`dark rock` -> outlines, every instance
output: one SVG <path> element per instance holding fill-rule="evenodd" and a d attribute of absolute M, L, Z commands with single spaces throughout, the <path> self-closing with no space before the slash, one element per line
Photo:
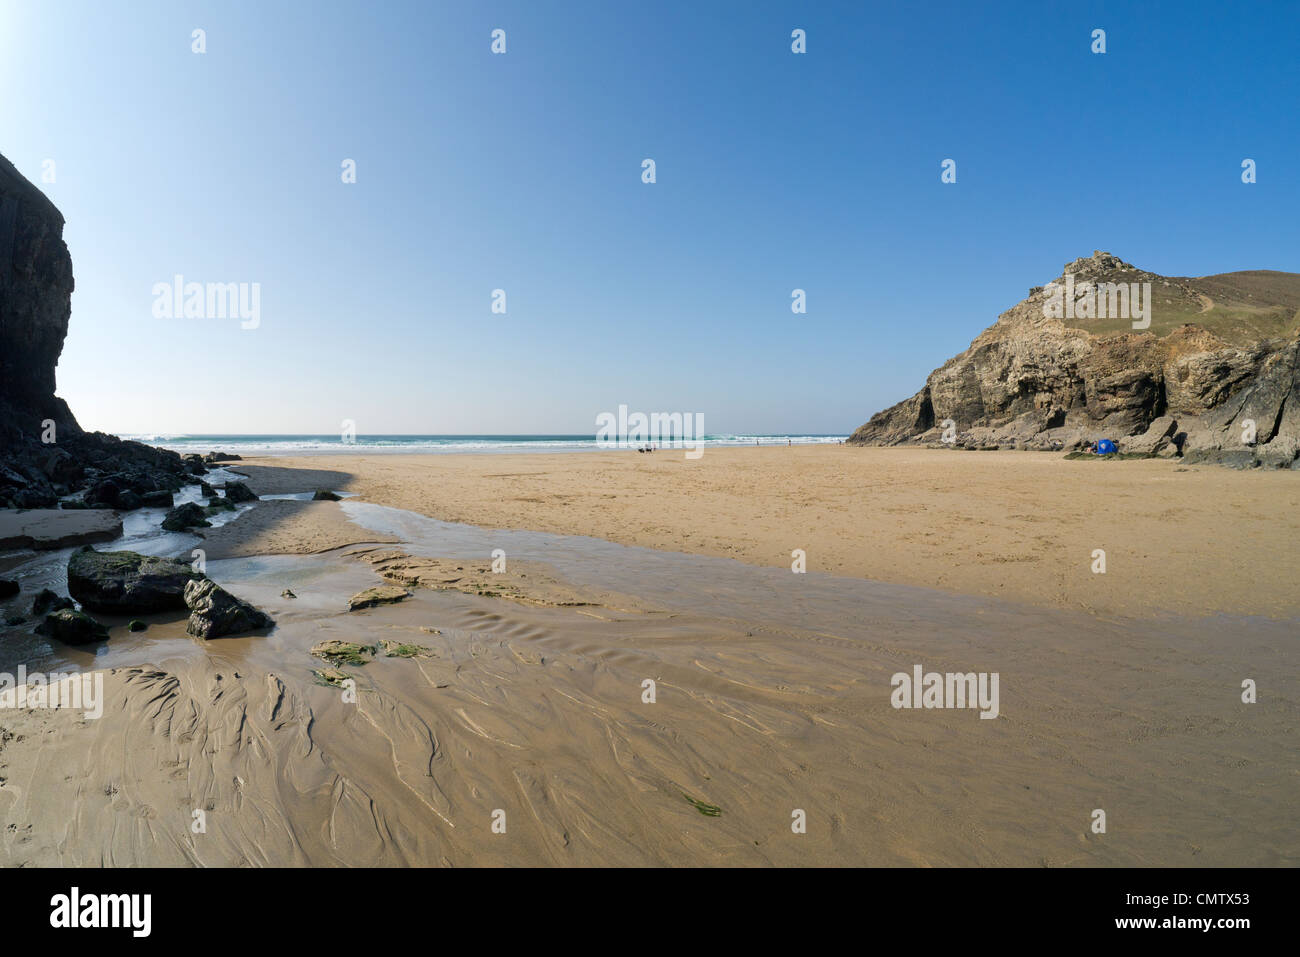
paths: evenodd
<path fill-rule="evenodd" d="M 154 612 L 185 607 L 184 592 L 187 582 L 205 579 L 188 565 L 172 559 L 141 555 L 130 551 L 98 552 L 88 546 L 71 555 L 68 567 L 68 588 L 73 598 L 92 610 L 125 614 Z"/>
<path fill-rule="evenodd" d="M 57 447 L 52 447 L 41 465 L 42 471 L 52 482 L 63 483 L 74 483 L 83 477 L 84 467 L 68 452 Z"/>
<path fill-rule="evenodd" d="M 135 492 L 127 489 L 119 494 L 118 499 L 117 509 L 121 511 L 133 511 L 143 507 L 143 497 Z"/>
<path fill-rule="evenodd" d="M 89 507 L 117 508 L 122 490 L 115 481 L 106 479 L 94 484 L 88 489 L 83 497 L 85 504 Z"/>
<path fill-rule="evenodd" d="M 59 442 L 65 433 L 80 432 L 65 403 L 55 398 L 55 371 L 68 327 L 74 285 L 71 258 L 62 237 L 64 219 L 55 206 L 5 159 L 0 156 L 0 404 L 27 413 L 5 425 L 40 440 L 43 419 L 54 419 Z M 49 456 L 47 446 L 42 451 L 42 457 Z"/>
<path fill-rule="evenodd" d="M 213 451 L 203 458 L 206 463 L 212 463 L 232 461 L 242 461 L 241 456 L 234 454 L 222 453 Z"/>
<path fill-rule="evenodd" d="M 249 502 L 258 500 L 258 496 L 249 489 L 246 483 L 238 482 L 232 482 L 225 485 L 225 497 L 228 502 L 237 503 Z"/>
<path fill-rule="evenodd" d="M 176 531 L 184 531 L 193 527 L 210 527 L 210 523 L 206 519 L 204 509 L 195 503 L 186 503 L 173 509 L 166 514 L 161 524 L 163 530 Z"/>
<path fill-rule="evenodd" d="M 85 500 L 88 507 L 119 508 L 119 494 L 179 489 L 192 468 L 175 453 L 104 434 L 84 432 L 63 400 L 55 395 L 57 365 L 71 317 L 71 297 L 74 286 L 71 259 L 63 237 L 64 218 L 48 199 L 4 158 L 0 156 L 0 504 L 23 509 L 58 507 L 58 498 L 104 482 L 110 482 Z M 135 505 L 129 496 L 124 506 Z"/>
<path fill-rule="evenodd" d="M 43 634 L 68 644 L 80 645 L 109 639 L 108 630 L 93 618 L 79 611 L 65 609 L 49 613 L 37 630 Z"/>
<path fill-rule="evenodd" d="M 75 604 L 70 598 L 59 595 L 47 588 L 41 590 L 34 599 L 31 611 L 32 615 L 38 617 L 52 611 L 75 608 Z"/>
<path fill-rule="evenodd" d="M 131 632 L 140 632 L 145 630 L 148 628 L 148 624 L 138 619 L 132 619 L 128 624 L 128 630 Z"/>
<path fill-rule="evenodd" d="M 184 599 L 191 612 L 187 628 L 188 634 L 207 639 L 265 629 L 274 625 L 273 620 L 260 610 L 230 594 L 209 579 L 188 582 L 184 591 Z"/>
<path fill-rule="evenodd" d="M 1226 466 L 1237 469 L 1248 469 L 1256 467 L 1260 464 L 1253 449 L 1196 449 L 1186 452 L 1183 457 L 1183 463 L 1188 464 L 1212 464 Z"/>
<path fill-rule="evenodd" d="M 13 580 L 0 579 L 0 599 L 5 599 L 18 594 L 21 590 L 18 582 Z"/>
<path fill-rule="evenodd" d="M 21 509 L 57 508 L 58 498 L 52 489 L 20 489 L 11 496 L 12 506 Z"/>
<path fill-rule="evenodd" d="M 339 501 L 342 497 L 330 490 L 320 489 L 313 494 L 313 501 Z"/>
<path fill-rule="evenodd" d="M 217 493 L 211 485 L 205 481 L 200 481 L 199 484 L 201 494 L 206 497 L 210 498 L 217 495 Z"/>
<path fill-rule="evenodd" d="M 174 503 L 173 492 L 165 490 L 148 492 L 141 496 L 143 507 L 158 508 L 172 508 Z"/>

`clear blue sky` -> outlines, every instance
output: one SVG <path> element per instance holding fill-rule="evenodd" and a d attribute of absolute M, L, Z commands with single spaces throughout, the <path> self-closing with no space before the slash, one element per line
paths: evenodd
<path fill-rule="evenodd" d="M 634 410 L 703 412 L 706 431 L 848 431 L 921 386 L 925 376 L 1069 260 L 1102 248 L 1160 274 L 1194 275 L 1253 268 L 1300 269 L 1299 5 L 1293 3 L 987 4 L 494 2 L 490 3 L 87 2 L 0 0 L 0 149 L 64 211 L 77 285 L 58 386 L 84 426 L 118 432 L 335 432 L 347 418 L 363 433 L 593 432 L 596 413 L 627 404 Z M 261 283 L 261 327 L 247 332 L 232 320 L 154 318 L 152 286 L 179 273 L 194 281 Z M 793 288 L 807 289 L 808 314 L 790 313 Z M 507 290 L 507 315 L 489 312 L 492 289 Z M 944 158 L 958 161 L 958 183 L 939 182 Z M 1108 53 L 1090 53 L 1092 29 L 1106 29 Z M 1257 160 L 1258 183 L 1241 184 L 1240 162 Z M 808 53 L 790 52 L 792 29 L 807 30 Z M 507 54 L 490 53 L 492 29 L 507 31 Z M 341 183 L 343 159 L 358 161 L 358 183 Z M 641 183 L 641 161 L 655 159 L 658 183 Z M 206 30 L 207 53 L 191 53 L 192 29 Z M 43 160 L 56 161 L 56 183 L 40 184 Z"/>

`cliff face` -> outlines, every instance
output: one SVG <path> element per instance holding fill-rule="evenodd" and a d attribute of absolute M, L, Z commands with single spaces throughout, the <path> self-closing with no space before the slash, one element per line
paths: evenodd
<path fill-rule="evenodd" d="M 73 281 L 71 258 L 62 237 L 64 219 L 55 206 L 6 159 L 0 155 L 0 507 L 48 508 L 60 505 L 127 510 L 140 507 L 150 493 L 173 491 L 204 469 L 200 462 L 183 462 L 177 454 L 100 433 L 83 433 L 65 402 L 55 396 L 55 371 L 69 327 Z M 52 434 L 43 425 L 47 419 L 56 423 Z"/>
<path fill-rule="evenodd" d="M 1063 274 L 1002 315 L 963 352 L 934 371 L 918 394 L 875 415 L 848 440 L 855 445 L 931 444 L 967 448 L 1077 449 L 1102 437 L 1116 440 L 1121 450 L 1237 465 L 1292 466 L 1300 449 L 1300 275 L 1266 271 L 1234 273 L 1195 279 L 1158 276 L 1100 252 L 1065 265 Z M 1132 323 L 1149 321 L 1149 328 L 1135 331 Z"/>
<path fill-rule="evenodd" d="M 0 442 L 16 442 L 16 431 L 38 436 L 42 419 L 54 419 L 60 430 L 80 431 L 65 403 L 55 397 L 55 370 L 67 332 L 74 284 L 70 254 L 62 238 L 64 219 L 55 206 L 6 159 L 0 155 L 0 407 L 4 407 L 6 421 L 0 425 Z"/>

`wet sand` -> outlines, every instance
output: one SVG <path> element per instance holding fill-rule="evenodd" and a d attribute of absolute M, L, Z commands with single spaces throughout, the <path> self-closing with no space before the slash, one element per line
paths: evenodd
<path fill-rule="evenodd" d="M 316 511 L 326 531 L 300 544 L 300 553 L 211 560 L 209 575 L 273 615 L 279 626 L 270 636 L 199 641 L 185 636 L 180 616 L 154 616 L 149 631 L 132 635 L 114 618 L 111 641 L 90 651 L 50 646 L 27 667 L 103 669 L 108 699 L 103 719 L 37 709 L 0 712 L 0 811 L 5 821 L 0 862 L 18 864 L 401 865 L 1294 865 L 1300 857 L 1294 818 L 1294 727 L 1300 701 L 1294 622 L 1235 616 L 1125 618 L 824 574 L 642 548 L 582 537 L 460 525 L 351 499 Z M 894 709 L 890 676 L 920 664 L 926 671 L 999 673 L 999 717 L 983 721 L 976 709 Z M 314 680 L 311 646 L 328 639 L 374 644 L 384 638 L 424 648 L 418 655 L 341 668 L 357 681 L 356 702 Z M 398 604 L 349 613 L 348 596 L 386 580 L 408 586 L 412 597 Z M 302 491 L 273 484 L 305 478 L 250 469 L 255 490 Z M 361 535 L 373 543 L 320 550 L 319 543 Z M 1241 703 L 1243 679 L 1259 682 L 1259 704 Z M 1107 833 L 1091 832 L 1094 809 L 1107 811 Z M 269 504 L 263 502 L 225 527 L 227 535 Z M 807 833 L 791 831 L 794 812 L 805 813 Z M 499 548 L 507 570 L 491 572 L 491 554 Z M 203 810 L 205 831 L 193 831 L 193 811 Z M 706 816 L 688 798 L 721 811 Z M 444 476 L 429 476 L 431 499 Z"/>

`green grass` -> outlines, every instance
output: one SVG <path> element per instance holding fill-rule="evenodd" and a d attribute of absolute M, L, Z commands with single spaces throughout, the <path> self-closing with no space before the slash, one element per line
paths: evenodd
<path fill-rule="evenodd" d="M 1062 320 L 1069 326 L 1083 329 L 1095 335 L 1107 336 L 1144 332 L 1163 337 L 1187 323 L 1201 326 L 1231 345 L 1244 346 L 1264 339 L 1289 336 L 1300 326 L 1300 274 L 1264 271 L 1249 271 L 1173 281 L 1187 284 L 1193 295 L 1185 293 L 1175 285 L 1165 286 L 1159 281 L 1153 282 L 1151 290 L 1151 324 L 1148 330 L 1133 330 L 1130 318 Z M 1141 281 L 1137 273 L 1116 275 L 1114 281 Z M 1205 295 L 1212 306 L 1206 311 L 1207 301 L 1199 296 Z"/>

